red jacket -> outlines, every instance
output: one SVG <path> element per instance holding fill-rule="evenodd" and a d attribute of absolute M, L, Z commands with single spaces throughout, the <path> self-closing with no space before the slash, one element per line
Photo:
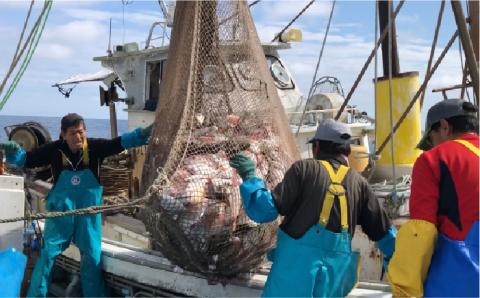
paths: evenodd
<path fill-rule="evenodd" d="M 410 218 L 425 220 L 436 225 L 439 231 L 453 240 L 464 240 L 474 222 L 479 221 L 479 157 L 463 145 L 454 141 L 447 141 L 422 154 L 415 162 L 412 174 L 412 181 L 410 201 Z M 465 134 L 458 139 L 466 140 L 479 148 L 479 135 Z"/>

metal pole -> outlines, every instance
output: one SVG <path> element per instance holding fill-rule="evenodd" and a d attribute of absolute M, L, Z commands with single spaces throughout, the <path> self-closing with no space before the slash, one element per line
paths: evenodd
<path fill-rule="evenodd" d="M 110 121 L 111 132 L 111 136 L 112 138 L 116 138 L 118 136 L 117 121 L 117 117 L 116 113 L 115 102 L 113 102 L 113 101 L 109 103 Z"/>
<path fill-rule="evenodd" d="M 389 68 L 390 62 L 388 61 L 389 57 L 388 48 L 389 50 L 389 40 L 391 40 L 391 68 L 392 66 L 391 72 L 394 77 L 400 73 L 400 69 L 398 53 L 397 47 L 396 36 L 395 21 L 392 19 L 392 23 L 389 29 L 389 34 L 388 32 L 387 37 L 382 43 L 382 54 L 383 70 L 385 78 L 390 73 Z M 390 16 L 393 12 L 392 1 L 390 0 L 377 0 L 379 15 L 380 31 L 383 32 L 390 20 Z"/>
<path fill-rule="evenodd" d="M 430 55 L 428 63 L 427 70 L 425 74 L 426 78 L 431 70 L 431 66 L 433 59 L 439 33 L 440 26 L 442 21 L 443 13 L 445 5 L 445 0 L 442 0 L 437 19 L 437 21 L 431 48 L 430 53 Z M 424 100 L 425 94 L 425 92 L 423 92 L 420 101 L 420 108 L 422 108 Z"/>
<path fill-rule="evenodd" d="M 393 66 L 393 44 L 395 39 L 393 34 L 394 22 L 392 22 L 392 26 L 389 26 L 388 41 L 387 45 L 388 55 L 387 54 L 388 60 L 388 72 L 389 94 L 389 115 L 390 133 L 392 136 L 390 140 L 390 146 L 391 162 L 393 181 L 393 193 L 395 197 L 397 192 L 396 181 L 396 173 L 394 149 L 394 142 L 393 133 L 394 135 L 393 112 L 392 86 Z M 390 16 L 392 15 L 388 14 L 388 22 L 391 22 Z M 397 64 L 398 62 L 398 56 L 397 58 Z M 382 49 L 383 52 L 383 46 Z"/>
<path fill-rule="evenodd" d="M 469 9 L 470 29 L 471 39 L 472 41 L 474 52 L 476 56 L 477 64 L 479 60 L 479 5 L 479 1 L 477 0 L 470 0 L 469 3 Z"/>
<path fill-rule="evenodd" d="M 377 88 L 378 80 L 378 48 L 375 46 L 378 39 L 379 21 L 379 15 L 378 6 L 376 2 L 375 4 L 375 26 L 374 53 L 374 97 L 375 107 L 374 111 L 375 119 L 377 119 L 377 106 L 376 108 L 377 100 L 377 96 L 378 86 Z M 377 143 L 377 138 L 374 138 L 373 145 L 373 151 L 377 150 L 376 149 Z M 371 174 L 373 174 L 373 170 L 372 168 Z"/>
<path fill-rule="evenodd" d="M 459 1 L 451 0 L 452 9 L 454 14 L 458 29 L 461 42 L 464 49 L 466 60 L 472 81 L 473 86 L 475 95 L 478 102 L 479 94 L 479 73 L 478 64 L 475 58 L 475 54 L 468 30 L 464 15 L 463 10 Z"/>

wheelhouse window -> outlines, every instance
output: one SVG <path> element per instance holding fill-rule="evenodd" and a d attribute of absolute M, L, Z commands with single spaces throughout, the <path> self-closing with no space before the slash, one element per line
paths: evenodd
<path fill-rule="evenodd" d="M 281 62 L 278 58 L 274 56 L 266 55 L 266 57 L 269 69 L 272 76 L 277 87 L 277 88 L 282 89 L 293 89 L 295 86 L 290 76 Z"/>
<path fill-rule="evenodd" d="M 146 62 L 146 80 L 145 101 L 145 105 L 144 110 L 155 111 L 158 101 L 160 89 L 160 84 L 164 77 L 166 69 L 166 65 L 167 59 L 157 61 L 150 61 Z"/>

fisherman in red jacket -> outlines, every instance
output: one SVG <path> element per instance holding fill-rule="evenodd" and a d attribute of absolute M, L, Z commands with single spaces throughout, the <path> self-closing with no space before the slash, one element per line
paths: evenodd
<path fill-rule="evenodd" d="M 416 161 L 413 169 L 410 202 L 410 219 L 398 232 L 395 251 L 388 268 L 388 276 L 392 286 L 393 296 L 479 297 L 479 161 L 478 108 L 469 102 L 456 99 L 450 99 L 438 103 L 431 107 L 427 116 L 425 133 L 417 148 L 425 151 Z"/>

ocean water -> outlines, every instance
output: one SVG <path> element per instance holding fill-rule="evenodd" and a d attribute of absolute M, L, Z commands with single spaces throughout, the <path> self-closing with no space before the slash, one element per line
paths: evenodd
<path fill-rule="evenodd" d="M 5 127 L 33 121 L 39 123 L 48 130 L 51 136 L 52 140 L 57 140 L 59 136 L 61 117 L 50 117 L 28 116 L 14 116 L 0 115 L 0 142 L 4 142 L 8 140 L 8 137 L 5 131 Z M 111 138 L 110 131 L 110 123 L 108 119 L 85 119 L 85 123 L 87 130 L 87 137 L 100 138 Z M 118 133 L 119 135 L 127 131 L 127 120 L 117 120 Z"/>

